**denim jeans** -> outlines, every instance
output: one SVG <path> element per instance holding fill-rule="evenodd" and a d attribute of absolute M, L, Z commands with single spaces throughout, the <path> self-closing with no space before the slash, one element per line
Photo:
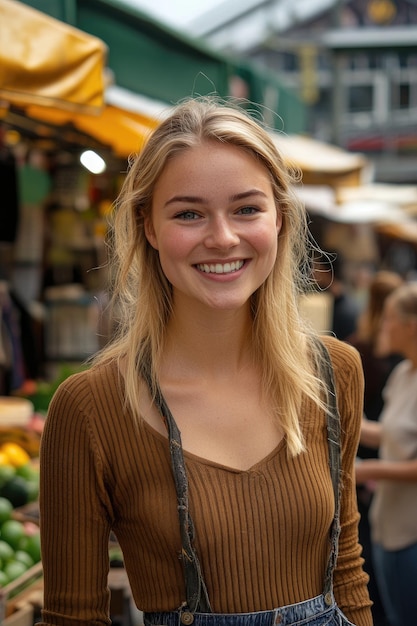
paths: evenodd
<path fill-rule="evenodd" d="M 309 600 L 268 611 L 263 611 L 250 613 L 228 614 L 206 613 L 193 613 L 191 622 L 187 618 L 190 614 L 185 614 L 180 611 L 153 613 L 144 613 L 144 626 L 182 626 L 186 625 L 199 626 L 353 626 L 336 606 L 333 597 L 329 606 L 323 594 Z"/>
<path fill-rule="evenodd" d="M 391 551 L 386 550 L 379 544 L 373 544 L 373 556 L 375 573 L 381 596 L 382 602 L 385 608 L 391 626 L 410 626 L 417 623 L 417 589 L 416 585 L 417 577 L 417 543 L 401 550 Z"/>

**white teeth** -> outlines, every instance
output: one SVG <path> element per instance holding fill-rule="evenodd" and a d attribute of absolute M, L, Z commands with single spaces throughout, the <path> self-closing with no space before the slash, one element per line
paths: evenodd
<path fill-rule="evenodd" d="M 231 273 L 239 270 L 244 265 L 244 261 L 240 260 L 240 261 L 222 264 L 219 263 L 215 264 L 198 264 L 197 267 L 200 271 L 207 273 L 213 273 L 220 274 Z"/>

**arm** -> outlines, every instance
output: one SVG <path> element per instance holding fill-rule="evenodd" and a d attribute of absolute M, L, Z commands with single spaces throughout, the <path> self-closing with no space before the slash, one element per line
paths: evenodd
<path fill-rule="evenodd" d="M 402 461 L 390 461 L 378 459 L 366 459 L 358 463 L 356 467 L 356 480 L 358 484 L 364 483 L 371 480 L 388 480 L 406 482 L 417 482 L 417 459 L 406 460 Z"/>
<path fill-rule="evenodd" d="M 74 626 L 84 624 L 109 625 L 108 613 L 109 592 L 107 588 L 107 578 L 109 566 L 108 545 L 110 528 L 104 501 L 106 497 L 100 459 L 89 428 L 88 417 L 91 413 L 91 391 L 86 383 L 85 372 L 66 381 L 57 391 L 51 403 L 43 435 L 40 457 L 41 471 L 40 500 L 42 555 L 44 574 L 44 604 L 42 625 L 59 625 Z"/>
<path fill-rule="evenodd" d="M 372 626 L 372 619 L 369 596 L 367 588 L 368 577 L 362 568 L 361 547 L 358 542 L 358 522 L 359 518 L 354 475 L 354 466 L 359 440 L 363 406 L 363 396 L 364 384 L 362 368 L 359 353 L 353 348 L 333 339 L 334 347 L 329 345 L 333 362 L 341 423 L 342 467 L 341 511 L 341 530 L 339 542 L 339 553 L 334 578 L 334 590 L 337 603 L 350 621 L 358 626 Z"/>
<path fill-rule="evenodd" d="M 376 449 L 380 446 L 382 433 L 382 428 L 380 423 L 375 421 L 369 420 L 365 417 L 363 417 L 362 420 L 360 438 L 360 443 L 365 446 Z"/>

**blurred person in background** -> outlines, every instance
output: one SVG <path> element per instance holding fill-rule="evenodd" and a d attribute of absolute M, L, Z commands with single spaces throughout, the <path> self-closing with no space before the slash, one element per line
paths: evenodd
<path fill-rule="evenodd" d="M 367 301 L 364 309 L 359 317 L 356 331 L 345 340 L 358 350 L 361 357 L 365 380 L 364 403 L 364 414 L 368 420 L 378 420 L 383 407 L 383 401 L 382 392 L 388 377 L 392 370 L 400 359 L 394 355 L 379 355 L 378 350 L 378 339 L 385 300 L 396 288 L 403 284 L 403 279 L 398 273 L 382 270 L 374 274 L 369 285 Z M 372 555 L 369 516 L 369 510 L 373 492 L 366 483 L 357 486 L 358 507 L 360 515 L 359 528 L 359 540 L 363 548 L 364 567 L 370 577 L 369 585 L 370 597 L 373 602 L 372 611 L 375 623 L 379 626 L 383 626 L 385 618 L 385 611 L 381 602 L 378 586 L 376 582 Z M 379 455 L 375 448 L 360 445 L 358 451 L 358 458 L 375 458 Z"/>
<path fill-rule="evenodd" d="M 364 446 L 378 448 L 379 458 L 358 460 L 356 474 L 358 484 L 373 482 L 375 491 L 371 505 L 370 515 L 373 561 L 381 598 L 387 614 L 389 623 L 393 626 L 409 626 L 416 622 L 417 610 L 416 582 L 417 578 L 417 282 L 399 286 L 385 301 L 378 345 L 381 354 L 401 354 L 405 359 L 396 365 L 389 377 L 383 392 L 384 407 L 378 422 L 363 418 L 361 442 Z"/>
<path fill-rule="evenodd" d="M 330 305 L 331 309 L 330 314 L 331 325 L 329 329 L 334 336 L 340 340 L 344 340 L 355 331 L 360 311 L 360 306 L 354 296 L 350 293 L 344 277 L 344 262 L 339 252 L 332 252 L 315 257 L 313 265 L 313 275 L 319 289 L 328 293 L 331 297 L 331 301 Z"/>

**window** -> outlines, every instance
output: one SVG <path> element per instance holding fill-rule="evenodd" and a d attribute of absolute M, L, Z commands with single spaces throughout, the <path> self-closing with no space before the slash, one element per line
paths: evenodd
<path fill-rule="evenodd" d="M 348 87 L 348 110 L 353 113 L 358 112 L 367 112 L 372 111 L 373 107 L 373 89 L 371 85 L 352 85 Z"/>

